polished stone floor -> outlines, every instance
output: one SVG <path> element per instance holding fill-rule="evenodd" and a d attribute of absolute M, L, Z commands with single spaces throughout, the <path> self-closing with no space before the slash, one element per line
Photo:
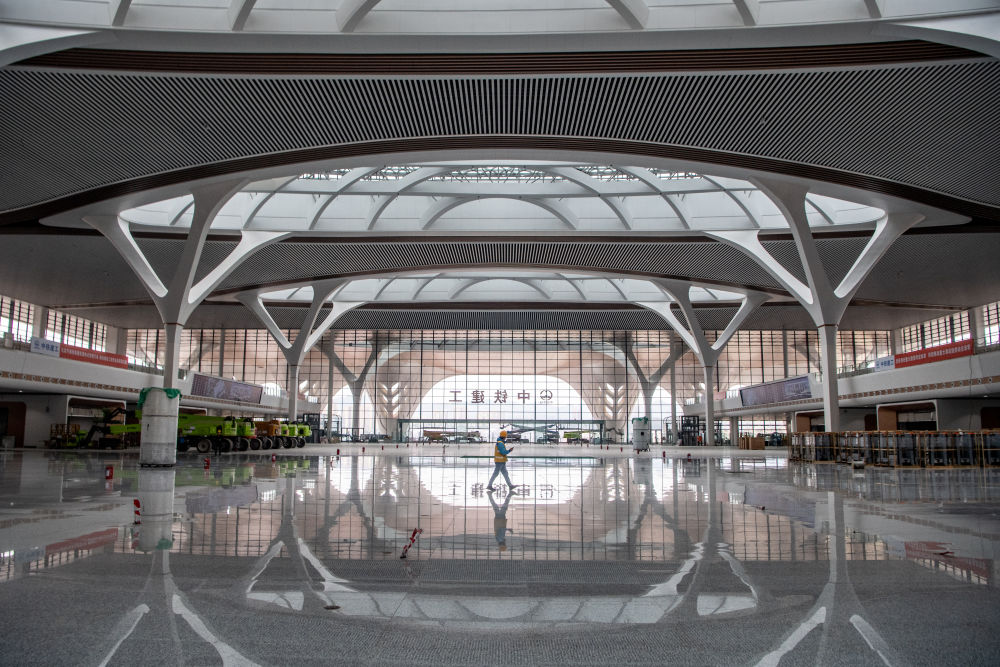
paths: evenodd
<path fill-rule="evenodd" d="M 788 462 L 783 451 L 669 450 L 636 455 L 627 449 L 524 447 L 507 467 L 517 488 L 485 488 L 493 467 L 486 446 L 314 446 L 281 452 L 181 457 L 175 469 L 140 469 L 136 453 L 0 452 L 0 665 L 302 665 L 494 665 L 668 664 L 721 665 L 997 665 L 1000 658 L 1000 470 L 851 468 Z"/>

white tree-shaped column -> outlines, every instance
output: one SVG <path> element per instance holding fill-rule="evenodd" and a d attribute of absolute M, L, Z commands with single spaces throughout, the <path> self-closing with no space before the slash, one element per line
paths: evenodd
<path fill-rule="evenodd" d="M 726 344 L 756 307 L 767 301 L 770 297 L 764 293 L 747 291 L 744 295 L 740 306 L 727 327 L 713 343 L 709 343 L 690 299 L 691 284 L 667 279 L 653 279 L 654 283 L 673 299 L 673 303 L 663 302 L 643 302 L 639 304 L 659 314 L 677 333 L 691 349 L 703 367 L 705 390 L 705 414 L 706 424 L 705 445 L 710 446 L 714 445 L 714 407 L 713 376 L 717 361 Z M 684 319 L 684 323 L 673 310 L 673 306 L 678 306 Z"/>
<path fill-rule="evenodd" d="M 832 285 L 810 230 L 806 209 L 808 185 L 760 179 L 755 183 L 776 205 L 788 222 L 807 282 L 803 283 L 771 255 L 760 240 L 761 230 L 711 231 L 705 233 L 738 249 L 754 260 L 787 290 L 807 311 L 818 329 L 821 349 L 821 366 L 823 373 L 823 397 L 826 431 L 839 431 L 839 418 L 836 346 L 838 328 L 844 312 L 864 280 L 896 239 L 908 229 L 925 218 L 914 212 L 898 213 L 890 210 L 876 225 L 873 235 L 851 268 L 836 287 Z"/>
<path fill-rule="evenodd" d="M 294 421 L 297 417 L 298 380 L 299 368 L 308 352 L 339 317 L 360 304 L 353 302 L 330 301 L 331 297 L 349 282 L 344 278 L 317 282 L 312 284 L 313 296 L 309 307 L 306 311 L 294 342 L 289 341 L 263 303 L 262 296 L 263 290 L 256 290 L 239 294 L 237 298 L 257 316 L 277 343 L 287 361 L 288 421 Z M 320 321 L 320 313 L 329 302 L 329 307 Z"/>

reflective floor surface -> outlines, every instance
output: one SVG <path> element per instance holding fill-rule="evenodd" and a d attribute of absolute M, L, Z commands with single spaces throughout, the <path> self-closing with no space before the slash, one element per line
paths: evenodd
<path fill-rule="evenodd" d="M 783 454 L 711 450 L 712 457 L 565 449 L 513 459 L 508 468 L 516 489 L 486 489 L 494 463 L 480 448 L 395 450 L 335 456 L 333 447 L 314 446 L 288 453 L 181 457 L 175 469 L 140 468 L 134 453 L 0 452 L 0 664 L 84 665 L 163 664 L 203 665 L 406 664 L 991 665 L 1000 664 L 1000 470 L 851 468 L 789 463 Z"/>

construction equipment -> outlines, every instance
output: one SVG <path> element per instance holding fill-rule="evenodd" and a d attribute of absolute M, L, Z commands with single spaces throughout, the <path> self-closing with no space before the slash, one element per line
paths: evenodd
<path fill-rule="evenodd" d="M 86 433 L 81 432 L 78 424 L 53 424 L 50 430 L 50 446 L 82 449 L 94 446 L 107 449 L 138 445 L 141 423 L 125 423 L 112 421 L 121 414 L 129 418 L 137 418 L 141 413 L 129 412 L 119 407 L 102 410 L 101 421 L 94 423 Z"/>
<path fill-rule="evenodd" d="M 178 436 L 177 441 L 178 451 L 184 451 L 191 447 L 196 447 L 199 453 L 207 453 L 214 449 L 221 452 L 250 449 L 250 440 L 246 426 L 240 426 L 244 423 L 240 418 L 229 416 L 223 417 L 206 415 L 178 414 Z"/>
<path fill-rule="evenodd" d="M 307 424 L 299 422 L 290 423 L 276 420 L 253 422 L 258 436 L 261 440 L 264 449 L 284 447 L 285 448 L 304 447 L 307 438 L 311 436 L 311 429 Z"/>

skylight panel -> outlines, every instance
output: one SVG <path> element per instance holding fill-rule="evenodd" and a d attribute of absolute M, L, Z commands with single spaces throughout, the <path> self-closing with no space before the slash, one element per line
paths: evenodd
<path fill-rule="evenodd" d="M 700 174 L 689 172 L 681 172 L 658 168 L 651 168 L 647 170 L 662 180 L 675 181 L 701 178 Z"/>
<path fill-rule="evenodd" d="M 313 172 L 301 174 L 298 177 L 299 180 L 324 181 L 330 181 L 337 180 L 341 178 L 351 170 L 344 168 L 346 169 L 332 169 L 319 172 Z"/>
<path fill-rule="evenodd" d="M 607 182 L 615 182 L 638 181 L 637 177 L 626 173 L 612 166 L 587 165 L 574 167 L 579 171 L 588 175 L 595 179 Z"/>
<path fill-rule="evenodd" d="M 459 169 L 433 177 L 428 181 L 449 182 L 484 183 L 552 183 L 566 180 L 560 176 L 539 170 L 526 167 L 512 166 L 485 165 Z"/>
<path fill-rule="evenodd" d="M 399 180 L 404 178 L 418 169 L 418 167 L 412 166 L 403 166 L 387 166 L 380 170 L 364 178 L 363 181 L 390 181 Z"/>

